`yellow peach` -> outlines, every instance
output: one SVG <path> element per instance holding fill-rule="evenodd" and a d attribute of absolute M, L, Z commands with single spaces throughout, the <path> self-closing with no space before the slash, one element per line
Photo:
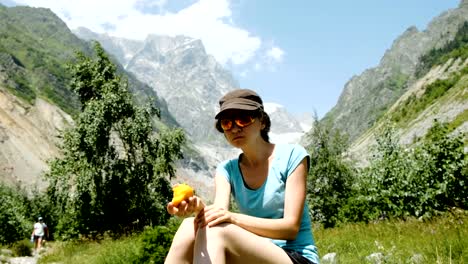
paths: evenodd
<path fill-rule="evenodd" d="M 186 184 L 179 184 L 172 188 L 173 192 L 173 196 L 172 203 L 174 206 L 178 206 L 182 201 L 187 199 L 193 196 L 194 195 L 194 191 L 193 188 Z"/>

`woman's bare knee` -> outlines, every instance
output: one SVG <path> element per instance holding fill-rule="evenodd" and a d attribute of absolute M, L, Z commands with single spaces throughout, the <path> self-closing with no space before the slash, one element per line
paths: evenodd
<path fill-rule="evenodd" d="M 178 229 L 174 237 L 166 259 L 165 263 L 191 263 L 193 256 L 193 249 L 195 240 L 194 219 L 193 217 L 191 218 L 187 218 L 183 220 Z"/>

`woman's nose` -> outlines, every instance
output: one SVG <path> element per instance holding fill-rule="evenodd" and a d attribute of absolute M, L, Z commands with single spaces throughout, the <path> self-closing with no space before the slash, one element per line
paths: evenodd
<path fill-rule="evenodd" d="M 235 122 L 233 122 L 232 127 L 230 131 L 233 133 L 236 133 L 242 130 L 242 128 L 238 126 L 237 125 Z"/>

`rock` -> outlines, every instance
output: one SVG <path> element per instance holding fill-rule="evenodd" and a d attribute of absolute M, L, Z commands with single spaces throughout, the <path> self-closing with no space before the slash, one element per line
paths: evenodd
<path fill-rule="evenodd" d="M 12 255 L 12 251 L 8 249 L 0 249 L 0 255 L 5 255 L 10 256 Z"/>
<path fill-rule="evenodd" d="M 410 263 L 417 264 L 424 263 L 424 256 L 421 254 L 414 254 L 410 259 Z"/>
<path fill-rule="evenodd" d="M 9 258 L 3 255 L 0 255 L 0 263 L 9 263 Z"/>
<path fill-rule="evenodd" d="M 384 262 L 384 257 L 383 253 L 377 252 L 378 253 L 373 253 L 370 255 L 366 257 L 366 261 L 370 263 L 379 264 L 380 264 Z"/>
<path fill-rule="evenodd" d="M 337 262 L 337 257 L 336 259 L 337 253 L 333 252 L 331 253 L 327 253 L 327 254 L 323 256 L 321 260 L 323 264 L 336 264 Z"/>
<path fill-rule="evenodd" d="M 37 258 L 33 257 L 18 257 L 14 258 L 11 258 L 10 260 L 10 264 L 36 264 L 37 262 Z"/>

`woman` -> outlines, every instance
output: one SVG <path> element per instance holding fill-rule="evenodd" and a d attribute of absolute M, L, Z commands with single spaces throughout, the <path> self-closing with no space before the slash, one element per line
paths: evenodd
<path fill-rule="evenodd" d="M 184 220 L 177 231 L 167 257 L 165 263 L 211 263 L 215 264 L 230 263 L 254 264 L 263 263 L 318 263 L 319 259 L 312 234 L 311 225 L 306 203 L 306 180 L 309 163 L 309 157 L 306 151 L 298 145 L 275 144 L 269 143 L 270 118 L 264 111 L 262 99 L 253 90 L 239 89 L 228 93 L 219 100 L 220 110 L 216 117 L 216 129 L 223 133 L 227 141 L 233 146 L 243 151 L 238 157 L 221 163 L 216 169 L 215 182 L 215 199 L 212 205 L 206 206 L 200 198 L 195 196 L 183 202 L 176 207 L 169 203 L 166 208 L 170 214 L 184 217 L 194 213 L 196 216 Z M 231 194 L 239 207 L 240 213 L 235 213 L 228 211 Z"/>
<path fill-rule="evenodd" d="M 45 238 L 48 238 L 48 230 L 47 226 L 43 221 L 43 219 L 40 215 L 38 218 L 38 222 L 34 223 L 33 230 L 31 236 L 32 240 L 34 244 L 35 253 L 39 253 L 45 241 Z"/>

